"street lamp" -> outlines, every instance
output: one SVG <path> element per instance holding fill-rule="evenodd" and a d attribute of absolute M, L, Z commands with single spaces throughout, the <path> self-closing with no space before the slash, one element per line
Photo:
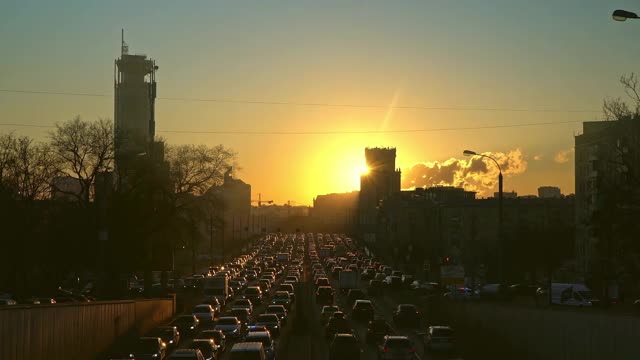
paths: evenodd
<path fill-rule="evenodd" d="M 503 238 L 503 177 L 500 165 L 497 160 L 490 156 L 484 154 L 480 154 L 474 151 L 470 150 L 464 150 L 463 153 L 464 156 L 477 156 L 487 158 L 491 160 L 495 163 L 498 168 L 499 172 L 499 194 L 498 199 L 499 203 L 499 217 L 498 228 L 499 236 L 498 240 L 499 244 L 498 248 L 500 252 L 499 256 L 500 266 L 500 274 L 499 279 L 504 282 L 504 254 L 503 247 L 504 249 Z"/>
<path fill-rule="evenodd" d="M 639 18 L 637 14 L 629 11 L 623 10 L 618 9 L 613 12 L 612 15 L 613 20 L 618 21 L 625 21 L 628 19 L 637 19 Z"/>

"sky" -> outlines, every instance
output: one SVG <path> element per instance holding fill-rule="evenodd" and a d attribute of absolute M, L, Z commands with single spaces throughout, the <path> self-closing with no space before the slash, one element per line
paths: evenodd
<path fill-rule="evenodd" d="M 311 204 L 315 195 L 358 190 L 365 147 L 388 146 L 397 147 L 396 167 L 403 171 L 403 187 L 443 184 L 461 185 L 489 197 L 496 188 L 496 173 L 489 162 L 474 167 L 461 153 L 467 148 L 499 158 L 505 174 L 504 190 L 535 195 L 539 186 L 559 186 L 564 194 L 574 193 L 574 135 L 581 133 L 582 121 L 600 120 L 603 98 L 624 96 L 618 77 L 640 69 L 640 21 L 613 22 L 610 13 L 617 8 L 640 12 L 640 1 L 583 0 L 541 1 L 514 0 L 326 1 L 57 1 L 3 0 L 0 5 L 0 132 L 10 131 L 44 140 L 49 129 L 26 125 L 50 125 L 80 115 L 83 119 L 113 118 L 113 63 L 120 53 L 120 32 L 122 27 L 131 53 L 150 55 L 158 64 L 157 133 L 173 144 L 223 144 L 238 152 L 237 176 L 252 185 L 253 196 L 279 203 Z M 16 93 L 3 90 L 17 90 L 101 94 L 107 96 L 77 96 Z M 161 98 L 246 100 L 279 104 L 255 104 L 206 101 L 180 101 Z M 221 131 L 295 133 L 291 134 L 214 134 Z M 314 106 L 302 104 L 361 105 L 368 106 Z"/>

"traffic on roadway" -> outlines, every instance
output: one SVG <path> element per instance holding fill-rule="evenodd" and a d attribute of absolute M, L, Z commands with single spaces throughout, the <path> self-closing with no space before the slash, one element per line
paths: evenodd
<path fill-rule="evenodd" d="M 205 269 L 202 274 L 194 274 L 190 279 L 197 290 L 193 306 L 162 326 L 156 327 L 143 337 L 132 339 L 109 359 L 273 360 L 278 359 L 378 359 L 383 360 L 426 359 L 461 359 L 453 328 L 444 323 L 435 324 L 424 315 L 428 307 L 424 296 L 418 294 L 413 276 L 381 263 L 372 255 L 367 256 L 348 236 L 335 234 L 295 234 L 268 234 L 251 244 L 250 251 L 222 265 Z"/>

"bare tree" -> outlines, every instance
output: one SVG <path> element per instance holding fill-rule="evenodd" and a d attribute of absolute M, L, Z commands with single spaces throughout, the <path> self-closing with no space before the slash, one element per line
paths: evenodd
<path fill-rule="evenodd" d="M 86 205 L 91 199 L 92 186 L 98 173 L 105 171 L 112 170 L 114 157 L 114 137 L 112 121 L 106 119 L 90 122 L 84 121 L 77 117 L 65 122 L 56 124 L 56 129 L 49 134 L 51 141 L 51 146 L 61 165 L 61 174 L 77 179 L 80 186 L 80 193 L 69 193 Z M 62 192 L 62 189 L 55 189 Z"/>
<path fill-rule="evenodd" d="M 10 181 L 11 175 L 11 169 L 15 160 L 15 153 L 16 139 L 15 135 L 11 132 L 12 133 L 4 133 L 0 135 L 0 186 L 6 187 Z"/>
<path fill-rule="evenodd" d="M 638 78 L 634 72 L 620 77 L 619 81 L 623 86 L 625 92 L 631 103 L 630 105 L 621 98 L 605 99 L 603 103 L 603 111 L 605 119 L 611 121 L 630 119 L 640 119 L 640 85 L 638 82 Z"/>
<path fill-rule="evenodd" d="M 219 185 L 222 181 L 226 170 L 234 165 L 236 158 L 236 154 L 230 149 L 226 148 L 222 145 L 212 147 L 204 145 L 181 145 L 167 148 L 167 160 L 169 161 L 171 177 L 175 185 L 175 191 L 177 195 L 183 194 L 202 195 L 214 185 Z"/>
<path fill-rule="evenodd" d="M 49 196 L 54 177 L 59 173 L 59 169 L 56 157 L 51 148 L 50 144 L 44 143 L 36 143 L 30 138 L 25 136 L 17 139 L 14 150 L 15 154 L 15 159 L 13 169 L 13 176 L 16 189 L 21 198 L 31 200 L 42 199 Z"/>

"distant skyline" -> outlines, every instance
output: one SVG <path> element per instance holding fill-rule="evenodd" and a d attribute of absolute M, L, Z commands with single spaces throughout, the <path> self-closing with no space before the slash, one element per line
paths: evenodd
<path fill-rule="evenodd" d="M 316 195 L 357 190 L 366 147 L 391 146 L 398 148 L 397 167 L 414 180 L 428 178 L 445 183 L 452 179 L 474 184 L 484 197 L 496 191 L 495 180 L 485 181 L 482 173 L 469 170 L 463 149 L 504 154 L 513 166 L 505 178 L 505 191 L 536 195 L 538 186 L 559 186 L 565 194 L 574 192 L 573 135 L 581 132 L 581 121 L 600 120 L 603 98 L 625 96 L 618 82 L 620 75 L 638 70 L 640 21 L 612 22 L 610 13 L 617 8 L 640 12 L 638 1 L 454 1 L 288 1 L 269 2 L 81 1 L 17 1 L 0 4 L 0 41 L 4 50 L 0 62 L 0 89 L 113 95 L 113 61 L 120 55 L 120 29 L 124 27 L 131 53 L 144 53 L 157 61 L 158 100 L 156 108 L 157 133 L 170 143 L 223 144 L 236 150 L 241 168 L 236 176 L 251 184 L 254 199 L 261 192 L 263 199 L 310 204 Z M 0 92 L 0 124 L 49 125 L 81 115 L 84 119 L 113 118 L 113 97 L 102 97 Z M 0 125 L 0 132 L 11 131 L 43 140 L 49 128 Z M 166 98 L 245 100 L 280 104 L 263 104 L 170 100 Z M 236 132 L 319 132 L 315 134 L 214 134 L 209 131 Z M 369 105 L 376 107 L 307 106 L 311 103 Z M 476 128 L 533 123 L 557 124 L 524 127 Z M 429 132 L 393 132 L 408 129 L 449 129 Z M 351 133 L 365 131 L 391 131 L 386 133 Z M 408 106 L 425 107 L 430 109 L 396 108 Z"/>

